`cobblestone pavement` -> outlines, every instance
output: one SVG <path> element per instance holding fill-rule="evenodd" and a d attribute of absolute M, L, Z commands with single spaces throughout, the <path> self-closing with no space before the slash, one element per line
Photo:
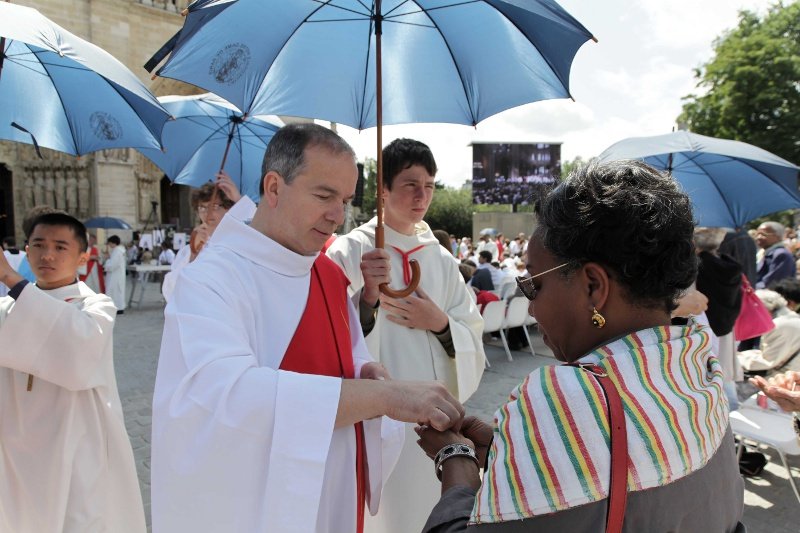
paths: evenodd
<path fill-rule="evenodd" d="M 127 310 L 125 314 L 118 317 L 114 338 L 116 372 L 122 404 L 137 466 L 148 522 L 150 524 L 150 446 L 151 404 L 157 361 L 163 326 L 163 304 L 156 283 L 151 283 L 145 292 L 142 307 Z M 749 533 L 797 533 L 800 529 L 800 504 L 793 495 L 786 473 L 777 456 L 767 452 L 771 460 L 761 477 L 745 478 L 745 505 L 744 520 Z M 532 356 L 529 351 L 512 351 L 513 362 L 508 362 L 499 341 L 487 345 L 487 355 L 492 366 L 485 373 L 479 389 L 466 404 L 468 412 L 491 421 L 495 409 L 505 401 L 513 388 L 520 383 L 526 374 L 541 366 L 555 363 L 555 359 L 543 355 L 551 353 L 542 343 L 540 337 L 535 336 L 533 340 L 537 356 Z M 789 461 L 796 479 L 800 482 L 800 457 L 790 457 Z"/>

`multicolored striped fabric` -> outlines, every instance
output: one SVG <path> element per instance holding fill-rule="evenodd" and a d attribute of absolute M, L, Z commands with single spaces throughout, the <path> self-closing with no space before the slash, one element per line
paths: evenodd
<path fill-rule="evenodd" d="M 494 442 L 489 454 L 489 464 L 471 516 L 471 523 L 491 523 L 528 518 L 560 511 L 604 499 L 608 493 L 610 462 L 607 410 L 602 390 L 594 378 L 581 369 L 569 366 L 549 366 L 534 371 L 512 393 L 508 402 L 496 412 Z M 728 405 L 722 386 L 722 369 L 716 357 L 710 351 L 710 328 L 692 323 L 685 327 L 664 327 L 645 330 L 626 336 L 596 350 L 578 362 L 599 364 L 609 374 L 620 392 L 626 415 L 629 454 L 628 491 L 636 491 L 666 485 L 702 468 L 717 450 L 728 426 Z"/>

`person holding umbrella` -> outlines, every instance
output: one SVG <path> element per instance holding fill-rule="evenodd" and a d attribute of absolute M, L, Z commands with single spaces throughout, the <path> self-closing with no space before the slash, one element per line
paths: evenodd
<path fill-rule="evenodd" d="M 192 232 L 193 237 L 191 243 L 181 248 L 171 263 L 171 271 L 165 275 L 162 286 L 162 293 L 165 300 L 169 301 L 174 290 L 178 279 L 178 273 L 187 265 L 195 260 L 206 245 L 224 216 L 236 206 L 233 215 L 241 219 L 251 218 L 256 208 L 255 204 L 249 197 L 242 195 L 226 171 L 222 170 L 217 173 L 217 181 L 213 183 L 207 183 L 192 192 L 191 201 L 201 222 Z"/>
<path fill-rule="evenodd" d="M 326 252 L 344 271 L 350 281 L 350 293 L 359 304 L 362 328 L 371 352 L 396 379 L 437 380 L 444 382 L 450 392 L 462 402 L 466 401 L 478 386 L 484 367 L 484 353 L 482 341 L 483 322 L 477 307 L 473 304 L 450 253 L 440 245 L 424 218 L 434 194 L 434 182 L 437 169 L 433 154 L 427 145 L 413 139 L 397 139 L 383 149 L 385 236 L 386 249 L 375 248 L 376 218 L 335 240 Z M 413 432 L 409 425 L 404 452 L 386 487 L 380 512 L 374 520 L 368 519 L 369 531 L 405 532 L 421 530 L 438 489 L 435 482 L 423 483 L 419 480 L 428 467 L 426 458 L 417 449 Z M 393 298 L 380 293 L 380 285 L 386 283 L 393 287 L 403 287 L 409 284 L 409 260 L 418 260 L 423 274 L 417 292 L 402 298 Z"/>

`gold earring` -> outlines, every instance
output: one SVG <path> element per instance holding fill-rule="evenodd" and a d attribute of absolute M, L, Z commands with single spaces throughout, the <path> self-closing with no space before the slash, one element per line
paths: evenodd
<path fill-rule="evenodd" d="M 602 329 L 605 325 L 606 321 L 602 314 L 600 314 L 596 308 L 597 307 L 593 307 L 593 313 L 591 319 L 592 325 L 598 329 Z"/>

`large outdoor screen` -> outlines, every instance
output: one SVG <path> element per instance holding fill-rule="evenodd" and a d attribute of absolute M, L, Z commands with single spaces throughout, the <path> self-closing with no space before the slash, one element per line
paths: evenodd
<path fill-rule="evenodd" d="M 528 205 L 543 189 L 551 187 L 560 174 L 560 161 L 561 147 L 560 143 L 473 143 L 473 176 L 472 181 L 473 203 L 497 205 L 503 204 L 520 205 Z"/>

